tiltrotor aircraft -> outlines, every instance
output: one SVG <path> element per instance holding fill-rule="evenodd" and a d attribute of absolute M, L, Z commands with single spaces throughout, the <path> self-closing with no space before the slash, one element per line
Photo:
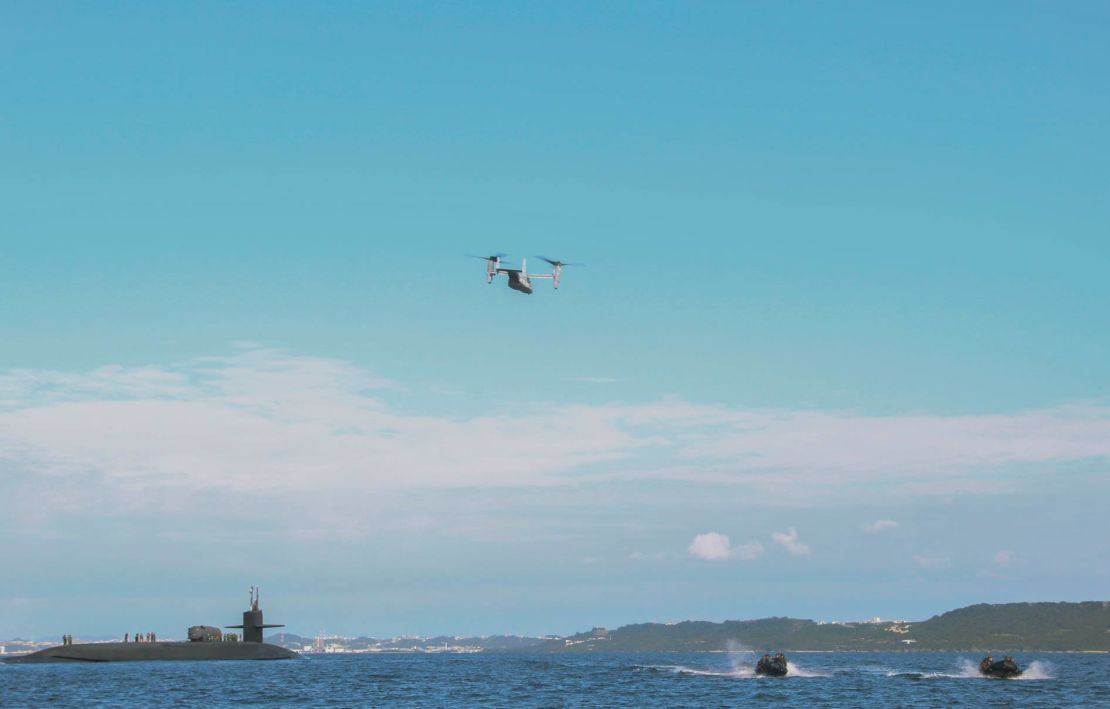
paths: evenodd
<path fill-rule="evenodd" d="M 584 265 L 579 263 L 568 263 L 540 256 L 539 258 L 552 266 L 552 273 L 527 273 L 526 259 L 521 258 L 521 265 L 519 269 L 502 266 L 501 259 L 508 255 L 503 253 L 497 253 L 489 256 L 470 256 L 474 258 L 478 258 L 487 261 L 487 283 L 492 283 L 495 277 L 502 274 L 507 276 L 507 284 L 510 288 L 526 294 L 532 294 L 534 290 L 532 280 L 537 279 L 549 279 L 553 281 L 554 288 L 558 289 L 562 270 L 566 266 Z"/>

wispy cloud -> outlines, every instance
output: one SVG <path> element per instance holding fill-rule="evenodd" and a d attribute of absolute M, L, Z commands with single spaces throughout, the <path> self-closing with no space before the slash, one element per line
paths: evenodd
<path fill-rule="evenodd" d="M 997 567 L 1004 567 L 1010 565 L 1014 558 L 1014 552 L 1010 550 L 1004 549 L 996 552 L 993 557 L 992 562 Z"/>
<path fill-rule="evenodd" d="M 871 416 L 850 412 L 762 410 L 700 404 L 671 399 L 635 404 L 578 405 L 514 402 L 513 410 L 460 418 L 446 411 L 411 413 L 389 403 L 407 393 L 401 385 L 356 365 L 336 359 L 296 355 L 243 343 L 231 355 L 140 367 L 106 366 L 80 373 L 22 369 L 0 372 L 0 459 L 9 471 L 8 500 L 20 495 L 23 510 L 43 505 L 149 505 L 152 495 L 163 506 L 177 505 L 191 492 L 248 490 L 293 499 L 309 492 L 350 498 L 352 493 L 381 496 L 389 491 L 488 488 L 572 487 L 591 482 L 617 486 L 651 480 L 712 485 L 743 484 L 753 505 L 781 505 L 790 500 L 821 499 L 848 492 L 949 494 L 954 490 L 976 490 L 988 494 L 1052 474 L 1057 462 L 1110 457 L 1110 408 L 1077 405 L 995 416 Z M 981 473 L 1012 462 L 1028 466 L 1022 478 L 981 479 Z M 774 540 L 796 555 L 809 549 L 791 532 L 777 532 Z M 729 550 L 735 559 L 759 556 L 763 548 L 754 543 Z M 877 520 L 868 531 L 892 529 L 893 520 Z"/>
<path fill-rule="evenodd" d="M 531 485 L 545 483 L 545 476 L 585 464 L 617 459 L 643 444 L 612 421 L 583 409 L 574 415 L 538 410 L 529 416 L 482 416 L 464 420 L 432 416 L 404 415 L 390 411 L 378 395 L 396 385 L 363 370 L 334 360 L 291 356 L 270 350 L 250 350 L 228 357 L 197 360 L 168 369 L 102 368 L 86 375 L 19 371 L 0 377 L 0 396 L 11 403 L 0 414 L 0 452 L 36 458 L 38 469 L 57 474 L 91 468 L 112 479 L 155 478 L 188 486 L 294 489 L 351 486 L 373 487 Z"/>
<path fill-rule="evenodd" d="M 914 471 L 999 465 L 1004 463 L 1106 457 L 1110 454 L 1110 409 L 1091 406 L 1073 406 L 1005 415 L 971 416 L 868 416 L 845 412 L 805 412 L 717 411 L 724 435 L 710 436 L 688 447 L 689 455 L 742 459 L 750 464 L 793 469 L 819 469 L 829 471 L 867 472 L 882 469 L 890 471 Z"/>
<path fill-rule="evenodd" d="M 795 528 L 790 527 L 787 532 L 774 532 L 771 537 L 775 542 L 781 545 L 792 555 L 800 556 L 809 554 L 813 551 L 809 546 L 798 541 L 798 533 Z"/>
<path fill-rule="evenodd" d="M 864 526 L 864 531 L 870 534 L 876 534 L 888 530 L 897 528 L 899 526 L 896 521 L 888 519 L 879 519 Z"/>

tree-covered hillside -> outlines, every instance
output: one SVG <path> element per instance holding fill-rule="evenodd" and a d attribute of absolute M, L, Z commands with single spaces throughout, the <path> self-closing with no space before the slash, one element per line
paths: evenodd
<path fill-rule="evenodd" d="M 717 651 L 739 646 L 755 650 L 820 651 L 976 650 L 1063 650 L 1110 651 L 1110 602 L 1085 602 L 1081 603 L 1047 603 L 981 604 L 948 612 L 925 621 L 835 624 L 785 618 L 722 622 L 689 621 L 675 624 L 646 623 L 625 626 L 611 632 L 599 628 L 567 638 L 548 642 L 538 649 L 549 651 Z"/>
<path fill-rule="evenodd" d="M 989 649 L 1004 648 L 1016 650 L 1110 650 L 1110 602 L 1085 602 L 1081 603 L 1034 603 L 980 604 L 950 611 L 913 626 L 911 634 L 917 641 L 917 646 L 930 649 Z"/>

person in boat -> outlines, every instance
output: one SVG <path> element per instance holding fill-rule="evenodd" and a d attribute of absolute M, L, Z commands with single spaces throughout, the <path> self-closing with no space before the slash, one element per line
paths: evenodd
<path fill-rule="evenodd" d="M 980 672 L 985 676 L 995 678 L 1012 678 L 1020 676 L 1023 673 L 1021 669 L 1011 656 L 1006 656 L 1000 661 L 993 661 L 993 657 L 989 655 L 980 663 Z"/>
<path fill-rule="evenodd" d="M 773 657 L 766 653 L 758 662 L 756 668 L 756 674 L 770 676 L 784 676 L 787 672 L 787 662 L 783 653 L 779 652 Z"/>

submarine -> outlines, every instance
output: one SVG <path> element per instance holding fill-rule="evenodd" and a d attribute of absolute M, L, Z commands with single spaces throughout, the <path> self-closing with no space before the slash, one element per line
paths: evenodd
<path fill-rule="evenodd" d="M 276 660 L 298 658 L 298 654 L 285 648 L 264 642 L 263 631 L 267 628 L 285 627 L 280 624 L 265 624 L 260 606 L 258 587 L 252 587 L 249 609 L 243 612 L 242 624 L 224 627 L 242 630 L 242 640 L 234 633 L 223 634 L 218 627 L 206 626 L 193 626 L 189 628 L 187 641 L 120 642 L 64 644 L 22 656 L 6 659 L 8 664 L 71 662 L 175 661 L 234 660 Z"/>
<path fill-rule="evenodd" d="M 1007 656 L 1002 660 L 996 662 L 990 654 L 981 661 L 979 668 L 980 673 L 991 678 L 1007 679 L 1017 677 L 1022 674 L 1022 670 L 1013 659 L 1011 656 Z"/>
<path fill-rule="evenodd" d="M 773 656 L 766 654 L 761 657 L 757 663 L 755 670 L 756 675 L 766 676 L 781 677 L 786 675 L 788 671 L 788 663 L 783 653 L 780 652 Z"/>

